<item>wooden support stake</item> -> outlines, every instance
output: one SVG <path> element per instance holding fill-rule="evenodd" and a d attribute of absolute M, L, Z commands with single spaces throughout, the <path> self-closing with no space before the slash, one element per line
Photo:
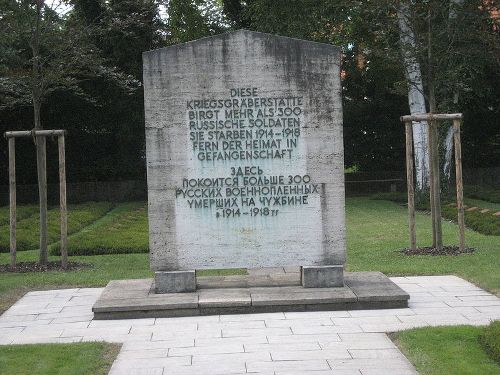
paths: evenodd
<path fill-rule="evenodd" d="M 11 266 L 16 268 L 16 250 L 16 207 L 16 182 L 15 159 L 15 138 L 8 138 L 9 162 L 9 173 L 10 205 L 10 246 Z"/>
<path fill-rule="evenodd" d="M 431 121 L 430 124 L 433 135 L 432 140 L 433 154 L 433 162 L 432 166 L 433 170 L 434 196 L 434 204 L 435 221 L 436 243 L 435 247 L 439 250 L 441 250 L 443 246 L 442 233 L 441 206 L 440 195 L 440 174 L 439 161 L 438 138 L 438 132 L 437 125 L 435 121 Z"/>
<path fill-rule="evenodd" d="M 65 139 L 64 134 L 58 135 L 59 170 L 60 194 L 60 220 L 61 240 L 60 244 L 61 258 L 61 264 L 64 269 L 67 268 L 68 263 L 67 242 L 67 211 L 66 188 L 65 154 Z"/>
<path fill-rule="evenodd" d="M 456 183 L 457 205 L 458 216 L 459 234 L 459 247 L 462 252 L 465 248 L 465 228 L 464 211 L 463 192 L 462 169 L 461 142 L 460 129 L 461 119 L 457 119 L 453 121 L 454 133 L 455 158 L 456 176 Z"/>
<path fill-rule="evenodd" d="M 40 253 L 39 260 L 41 265 L 47 264 L 48 260 L 47 243 L 47 184 L 46 161 L 46 136 L 36 135 L 37 159 L 37 167 L 39 186 L 40 221 Z"/>
<path fill-rule="evenodd" d="M 436 232 L 436 222 L 435 199 L 436 191 L 435 193 L 434 174 L 434 166 L 433 168 L 435 158 L 434 157 L 434 135 L 432 123 L 429 120 L 428 125 L 428 144 L 429 178 L 430 207 L 431 211 L 432 235 L 432 247 L 436 248 L 437 243 Z"/>
<path fill-rule="evenodd" d="M 408 203 L 408 223 L 409 227 L 410 247 L 414 251 L 416 248 L 416 242 L 415 219 L 414 191 L 414 169 L 413 148 L 412 122 L 405 122 L 406 144 L 406 157 L 407 179 Z"/>

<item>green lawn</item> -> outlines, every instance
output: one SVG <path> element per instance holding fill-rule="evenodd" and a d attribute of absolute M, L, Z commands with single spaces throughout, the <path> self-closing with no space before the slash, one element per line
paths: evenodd
<path fill-rule="evenodd" d="M 481 333 L 487 328 L 468 326 L 456 326 L 452 327 L 442 327 L 422 328 L 399 332 L 392 335 L 395 342 L 402 351 L 415 366 L 421 375 L 477 375 L 481 374 L 488 375 L 500 374 L 500 366 L 491 358 L 480 344 L 479 340 Z"/>
<path fill-rule="evenodd" d="M 352 198 L 347 200 L 347 231 L 348 253 L 347 270 L 354 271 L 379 270 L 389 275 L 415 275 L 454 274 L 465 278 L 486 289 L 498 294 L 500 290 L 500 274 L 497 268 L 500 260 L 500 236 L 486 236 L 467 229 L 466 236 L 467 244 L 478 249 L 474 254 L 453 257 L 437 256 L 405 256 L 395 251 L 408 246 L 407 213 L 405 208 L 391 202 L 366 198 Z M 36 289 L 59 288 L 74 286 L 104 286 L 111 279 L 143 278 L 152 276 L 149 266 L 148 255 L 144 253 L 89 256 L 73 256 L 69 259 L 91 264 L 92 268 L 69 272 L 26 273 L 22 274 L 5 273 L 0 276 L 0 310 L 4 310 L 27 290 Z M 147 248 L 147 228 L 145 221 L 144 203 L 138 202 L 119 205 L 107 215 L 90 226 L 70 237 L 70 244 L 84 244 L 84 239 L 104 248 L 105 243 L 108 248 L 127 247 L 133 242 L 135 246 Z M 429 214 L 417 213 L 417 234 L 420 246 L 430 245 L 431 227 Z M 444 240 L 446 244 L 457 244 L 457 226 L 450 222 L 443 222 Z M 18 253 L 19 261 L 32 261 L 38 258 L 37 251 L 24 251 Z M 9 255 L 4 253 L 0 255 L 0 263 L 9 264 Z M 51 256 L 50 260 L 58 260 L 56 256 Z"/>
<path fill-rule="evenodd" d="M 119 254 L 117 255 L 87 256 L 78 256 L 70 257 L 70 260 L 92 264 L 91 268 L 68 272 L 56 271 L 37 273 L 3 273 L 0 277 L 0 312 L 7 308 L 27 291 L 32 290 L 85 286 L 92 287 L 105 286 L 107 282 L 114 279 L 143 278 L 153 277 L 153 273 L 149 269 L 148 254 Z M 38 261 L 38 251 L 25 251 L 18 253 L 18 261 Z M 0 263 L 9 263 L 8 254 L 0 254 Z M 58 260 L 60 257 L 50 256 L 48 260 Z"/>
<path fill-rule="evenodd" d="M 70 205 L 68 209 L 69 210 L 68 221 L 68 233 L 71 234 L 80 230 L 92 223 L 99 218 L 104 216 L 113 206 L 113 203 L 103 202 L 89 202 L 81 204 Z M 35 249 L 39 248 L 39 215 L 36 213 L 26 217 L 20 216 L 17 223 L 17 250 L 21 251 Z M 59 207 L 55 207 L 48 210 L 48 244 L 55 243 L 60 240 L 60 216 Z M 0 221 L 6 223 L 0 227 L 0 252 L 8 252 L 10 247 L 10 240 L 8 220 L 3 217 Z M 31 206 L 25 207 L 20 206 L 19 212 L 25 213 L 30 211 Z M 6 213 L 8 218 L 8 211 L 4 207 L 0 213 Z"/>
<path fill-rule="evenodd" d="M 120 349 L 121 345 L 97 342 L 92 343 L 58 344 L 17 345 L 5 346 L 0 346 L 0 374 L 5 375 L 81 375 L 102 375 L 107 374 Z"/>
<path fill-rule="evenodd" d="M 469 280 L 478 285 L 497 294 L 500 292 L 500 273 L 498 267 L 500 260 L 500 237 L 483 235 L 471 230 L 466 230 L 466 242 L 468 246 L 476 248 L 476 252 L 470 255 L 452 256 L 405 256 L 394 251 L 408 246 L 407 209 L 391 202 L 366 198 L 347 199 L 347 228 L 348 252 L 347 269 L 353 271 L 377 270 L 390 275 L 425 275 L 454 274 Z M 417 240 L 419 246 L 428 246 L 432 244 L 430 215 L 421 213 L 416 214 Z M 453 222 L 443 221 L 443 239 L 445 244 L 458 244 L 457 227 Z"/>

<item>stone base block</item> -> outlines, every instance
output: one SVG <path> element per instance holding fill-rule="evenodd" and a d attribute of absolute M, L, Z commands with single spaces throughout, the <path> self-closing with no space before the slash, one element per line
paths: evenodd
<path fill-rule="evenodd" d="M 301 272 L 301 276 L 302 286 L 305 288 L 321 288 L 342 287 L 344 286 L 343 269 L 343 265 L 332 265 L 330 266 L 303 266 Z"/>
<path fill-rule="evenodd" d="M 124 280 L 110 281 L 93 307 L 94 319 L 114 319 L 151 318 L 206 315 L 306 311 L 372 309 L 405 308 L 408 304 L 409 295 L 384 275 L 378 272 L 362 272 L 352 273 L 346 272 L 344 276 L 345 286 L 329 288 L 303 288 L 300 284 L 300 273 L 295 271 L 296 282 L 289 286 L 251 287 L 227 288 L 225 283 L 221 283 L 221 288 L 216 289 L 212 283 L 210 289 L 201 288 L 191 293 L 175 293 L 155 294 L 152 279 L 138 280 Z M 270 271 L 269 276 L 276 276 L 276 272 Z M 205 278 L 200 277 L 200 282 Z"/>
<path fill-rule="evenodd" d="M 155 272 L 155 293 L 160 294 L 169 293 L 173 293 L 194 292 L 196 289 L 196 275 L 194 270 L 189 271 L 159 271 Z"/>

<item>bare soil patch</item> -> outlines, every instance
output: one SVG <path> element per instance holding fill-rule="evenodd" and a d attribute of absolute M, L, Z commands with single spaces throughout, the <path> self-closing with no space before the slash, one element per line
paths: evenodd
<path fill-rule="evenodd" d="M 408 249 L 398 250 L 405 255 L 421 255 L 442 256 L 442 255 L 457 256 L 463 254 L 469 254 L 473 253 L 476 249 L 466 247 L 462 252 L 458 246 L 443 246 L 441 250 L 433 247 L 422 247 L 414 249 Z"/>
<path fill-rule="evenodd" d="M 14 268 L 9 264 L 0 264 L 0 272 L 24 273 L 29 272 L 37 272 L 60 271 L 75 271 L 83 269 L 92 267 L 92 265 L 83 263 L 75 262 L 69 262 L 66 268 L 62 267 L 60 262 L 53 261 L 46 264 L 42 265 L 36 262 L 19 262 Z"/>

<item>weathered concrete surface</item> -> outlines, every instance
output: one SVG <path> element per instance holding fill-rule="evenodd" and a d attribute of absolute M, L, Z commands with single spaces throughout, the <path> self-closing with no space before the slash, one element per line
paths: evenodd
<path fill-rule="evenodd" d="M 303 266 L 301 270 L 302 276 L 301 275 L 302 282 L 302 286 L 306 288 L 321 288 L 342 287 L 344 286 L 343 273 L 343 266 Z"/>
<path fill-rule="evenodd" d="M 296 283 L 301 280 L 299 272 L 290 272 L 295 277 L 289 279 L 293 285 L 265 287 L 237 287 L 229 288 L 222 282 L 222 288 L 216 288 L 212 282 L 209 289 L 200 289 L 192 293 L 177 293 L 155 294 L 153 290 L 153 279 L 111 281 L 93 307 L 94 319 L 115 319 L 230 314 L 258 313 L 288 311 L 353 310 L 371 308 L 402 308 L 407 306 L 409 297 L 406 293 L 383 274 L 375 272 L 346 273 L 346 286 L 329 288 L 304 288 Z M 285 274 L 284 269 L 273 269 L 252 271 L 253 278 L 265 280 L 275 278 L 277 274 Z"/>
<path fill-rule="evenodd" d="M 196 275 L 194 270 L 189 270 L 187 271 L 159 271 L 155 272 L 155 282 L 154 286 L 155 293 L 177 293 L 192 292 L 196 290 Z"/>
<path fill-rule="evenodd" d="M 213 288 L 217 289 L 226 288 L 239 288 L 281 286 L 297 286 L 301 285 L 300 271 L 300 267 L 277 267 L 273 268 L 268 268 L 248 269 L 248 275 L 242 275 L 197 277 L 197 287 L 203 289 L 208 289 Z"/>
<path fill-rule="evenodd" d="M 329 45 L 241 30 L 144 53 L 144 72 L 150 244 L 151 268 L 156 271 L 183 270 L 210 268 L 291 266 L 304 265 L 343 265 L 345 261 L 345 228 L 342 119 L 340 72 L 340 48 Z M 275 194 L 255 193 L 234 195 L 235 200 L 221 206 L 196 207 L 193 200 L 203 193 L 196 180 L 224 179 L 221 195 L 224 199 L 228 197 L 226 189 L 231 178 L 237 178 L 236 188 L 280 188 Z M 205 121 L 232 120 L 230 128 L 216 129 L 230 142 L 214 141 L 215 133 Z M 244 178 L 273 177 L 278 181 L 275 185 L 264 182 L 244 184 Z M 229 152 L 220 160 L 206 160 L 218 146 L 218 152 Z M 245 198 L 254 199 L 255 205 L 244 205 Z M 209 112 L 210 108 L 219 111 L 215 120 Z M 253 109 L 252 116 L 245 109 Z"/>

